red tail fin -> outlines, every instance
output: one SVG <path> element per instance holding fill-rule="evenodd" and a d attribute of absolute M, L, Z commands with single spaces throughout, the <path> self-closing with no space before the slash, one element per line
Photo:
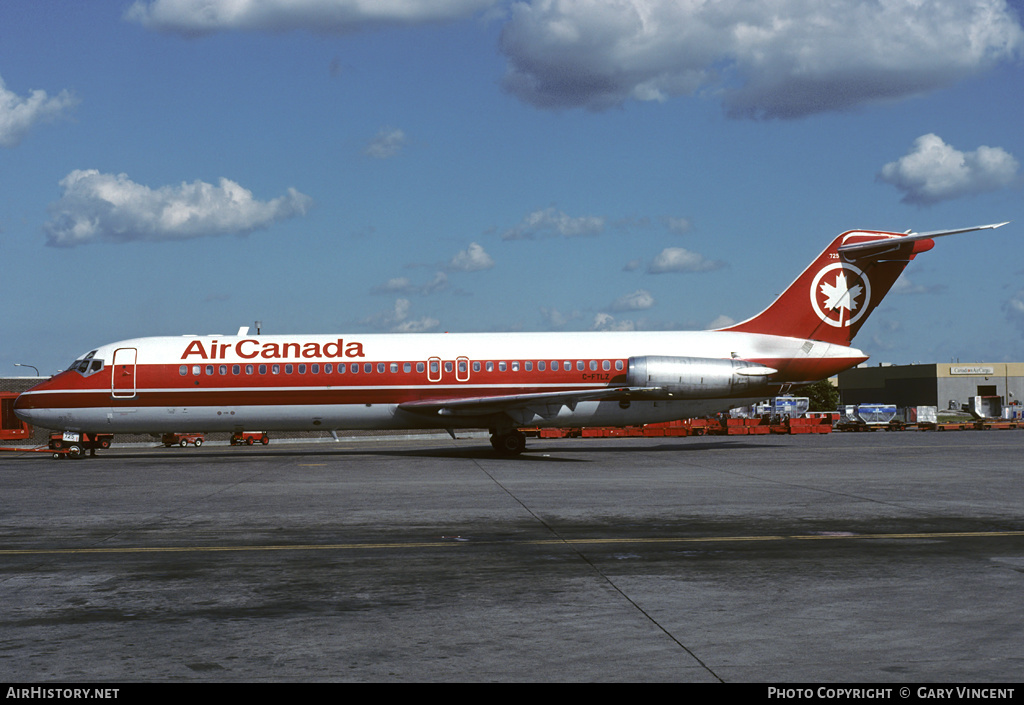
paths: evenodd
<path fill-rule="evenodd" d="M 875 231 L 848 231 L 837 237 L 769 307 L 755 317 L 721 330 L 768 334 L 817 340 L 848 346 L 872 311 L 888 292 L 907 264 L 919 253 L 930 249 L 935 245 L 931 238 L 963 232 L 998 227 L 1002 224 L 920 234 L 904 234 Z"/>

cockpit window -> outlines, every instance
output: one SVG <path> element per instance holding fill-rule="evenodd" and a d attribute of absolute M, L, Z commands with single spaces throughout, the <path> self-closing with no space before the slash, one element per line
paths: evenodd
<path fill-rule="evenodd" d="M 94 356 L 99 351 L 93 350 L 81 358 L 75 360 L 68 369 L 77 371 L 84 376 L 89 376 L 102 370 L 104 366 L 104 361 L 100 359 L 95 359 Z"/>

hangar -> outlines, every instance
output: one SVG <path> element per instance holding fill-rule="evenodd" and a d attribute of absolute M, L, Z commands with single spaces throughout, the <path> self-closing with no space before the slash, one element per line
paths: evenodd
<path fill-rule="evenodd" d="M 940 409 L 962 409 L 972 397 L 1001 397 L 1003 404 L 1024 404 L 1024 362 L 991 362 L 929 364 L 860 366 L 838 374 L 838 386 L 842 404 L 883 403 L 904 407 L 923 405 L 934 406 Z"/>

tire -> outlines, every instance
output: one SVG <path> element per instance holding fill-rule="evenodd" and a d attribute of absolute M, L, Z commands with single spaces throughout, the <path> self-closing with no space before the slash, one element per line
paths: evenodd
<path fill-rule="evenodd" d="M 524 435 L 518 431 L 514 431 L 509 433 L 491 435 L 491 442 L 492 446 L 501 456 L 512 457 L 517 456 L 525 450 L 526 444 L 526 439 Z"/>
<path fill-rule="evenodd" d="M 203 444 L 203 439 L 201 438 L 196 438 L 194 441 L 194 446 L 198 448 L 199 447 Z"/>
<path fill-rule="evenodd" d="M 183 448 L 188 446 L 188 439 L 182 438 L 179 442 L 179 446 Z"/>

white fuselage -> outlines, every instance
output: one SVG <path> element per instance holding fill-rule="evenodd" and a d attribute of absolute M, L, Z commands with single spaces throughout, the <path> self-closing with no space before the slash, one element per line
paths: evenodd
<path fill-rule="evenodd" d="M 98 432 L 161 432 L 263 430 L 304 430 L 545 426 L 623 426 L 702 416 L 762 399 L 769 395 L 693 399 L 653 394 L 576 400 L 564 396 L 626 387 L 630 361 L 641 356 L 744 360 L 771 368 L 773 389 L 824 378 L 867 359 L 858 349 L 803 339 L 750 333 L 709 331 L 704 332 L 553 333 L 266 336 L 188 336 L 133 339 L 105 345 L 76 360 L 74 366 L 20 396 L 15 410 L 23 420 L 50 429 Z M 420 414 L 417 404 L 462 400 L 458 412 L 440 408 Z M 520 395 L 533 395 L 535 405 L 518 402 Z M 473 413 L 475 399 L 480 399 L 480 413 Z"/>

